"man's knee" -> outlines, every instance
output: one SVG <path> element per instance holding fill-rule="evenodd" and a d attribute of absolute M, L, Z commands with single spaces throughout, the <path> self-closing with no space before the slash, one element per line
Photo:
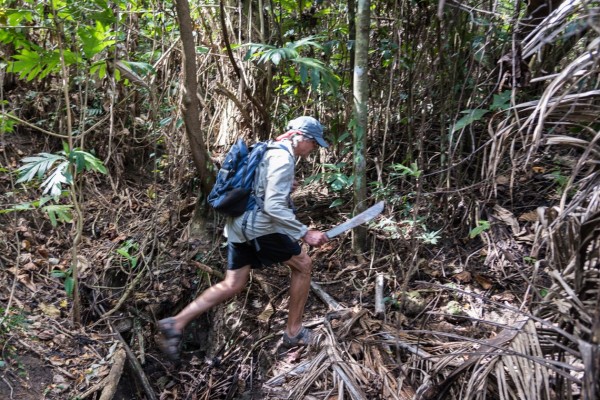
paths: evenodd
<path fill-rule="evenodd" d="M 221 282 L 224 288 L 224 289 L 232 295 L 234 295 L 238 293 L 243 290 L 247 282 L 243 281 L 242 282 L 238 281 L 225 280 Z"/>
<path fill-rule="evenodd" d="M 244 272 L 241 268 L 240 270 L 228 271 L 225 278 L 221 283 L 222 287 L 226 290 L 233 295 L 238 293 L 244 289 L 248 280 L 248 274 Z"/>
<path fill-rule="evenodd" d="M 300 254 L 292 257 L 286 264 L 298 272 L 305 274 L 310 274 L 312 271 L 312 260 L 304 251 Z"/>

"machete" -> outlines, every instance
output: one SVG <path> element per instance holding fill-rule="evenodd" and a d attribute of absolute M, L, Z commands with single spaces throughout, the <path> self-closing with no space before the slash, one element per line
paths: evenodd
<path fill-rule="evenodd" d="M 357 215 L 345 222 L 340 224 L 329 230 L 325 234 L 329 240 L 330 239 L 350 229 L 352 229 L 362 224 L 371 220 L 377 216 L 383 211 L 384 207 L 384 201 L 381 201 L 368 209 Z"/>

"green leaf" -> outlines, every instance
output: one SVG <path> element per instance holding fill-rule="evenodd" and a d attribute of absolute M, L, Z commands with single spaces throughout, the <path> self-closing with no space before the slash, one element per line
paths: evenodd
<path fill-rule="evenodd" d="M 116 250 L 116 252 L 120 255 L 126 258 L 129 258 L 130 256 L 128 250 L 130 248 L 126 247 L 122 247 Z"/>
<path fill-rule="evenodd" d="M 20 176 L 16 183 L 28 182 L 36 176 L 40 179 L 47 173 L 54 163 L 61 161 L 65 161 L 65 158 L 61 155 L 46 153 L 39 153 L 39 156 L 25 157 L 21 161 L 24 165 L 18 168 L 18 171 Z"/>
<path fill-rule="evenodd" d="M 64 285 L 65 289 L 66 292 L 69 297 L 72 297 L 73 292 L 74 288 L 74 280 L 71 276 L 67 276 L 65 279 Z"/>
<path fill-rule="evenodd" d="M 417 162 L 412 162 L 414 163 L 411 163 L 410 167 L 408 167 L 402 164 L 393 164 L 391 165 L 391 169 L 395 171 L 401 171 L 397 174 L 393 174 L 397 176 L 398 174 L 401 176 L 409 175 L 417 178 L 421 175 L 422 171 L 418 169 Z"/>
<path fill-rule="evenodd" d="M 4 209 L 0 209 L 0 214 L 4 214 L 17 211 L 31 210 L 35 208 L 32 204 L 33 203 L 26 202 L 24 203 L 16 204 L 11 207 Z"/>
<path fill-rule="evenodd" d="M 490 111 L 505 110 L 509 108 L 510 104 L 511 96 L 511 90 L 507 90 L 499 94 L 495 94 L 493 97 L 493 103 L 490 107 Z"/>
<path fill-rule="evenodd" d="M 110 26 L 104 26 L 101 21 L 96 21 L 95 27 L 88 26 L 80 27 L 77 31 L 82 43 L 82 49 L 85 56 L 89 59 L 99 53 L 106 48 L 116 43 L 116 41 L 109 39 L 112 33 L 110 31 Z"/>
<path fill-rule="evenodd" d="M 57 226 L 59 222 L 64 223 L 68 223 L 72 222 L 72 215 L 70 210 L 74 207 L 71 205 L 53 204 L 41 208 L 48 216 L 50 220 L 53 227 Z"/>
<path fill-rule="evenodd" d="M 472 229 L 469 233 L 469 237 L 472 239 L 479 235 L 483 232 L 489 229 L 490 229 L 490 225 L 489 221 L 485 220 L 479 220 L 476 227 Z"/>
<path fill-rule="evenodd" d="M 22 49 L 20 53 L 13 56 L 14 61 L 10 62 L 7 69 L 10 72 L 18 74 L 21 79 L 26 79 L 29 81 L 35 78 L 41 71 L 42 60 L 39 53 L 26 49 Z"/>
<path fill-rule="evenodd" d="M 51 276 L 53 277 L 60 278 L 64 278 L 68 275 L 63 271 L 59 270 L 52 270 L 51 272 Z"/>
<path fill-rule="evenodd" d="M 345 204 L 345 201 L 342 199 L 338 198 L 330 204 L 329 208 L 334 208 L 339 206 Z"/>
<path fill-rule="evenodd" d="M 131 73 L 143 79 L 139 76 L 145 76 L 151 74 L 156 74 L 156 70 L 154 68 L 151 64 L 145 62 L 129 61 L 120 60 L 120 62 L 129 68 Z"/>
<path fill-rule="evenodd" d="M 40 186 L 44 189 L 42 194 L 50 193 L 51 196 L 60 196 L 62 189 L 62 184 L 72 185 L 72 177 L 66 171 L 68 167 L 69 163 L 68 161 L 63 161 L 53 170 L 48 178 Z"/>
<path fill-rule="evenodd" d="M 460 112 L 467 115 L 458 120 L 452 129 L 452 133 L 456 131 L 464 128 L 474 122 L 484 118 L 482 117 L 490 111 L 486 109 L 469 109 Z"/>
<path fill-rule="evenodd" d="M 17 11 L 9 11 L 7 14 L 6 21 L 9 26 L 16 26 L 21 25 L 23 20 L 31 23 L 33 19 L 32 12 L 28 10 L 19 10 Z"/>
<path fill-rule="evenodd" d="M 90 68 L 90 74 L 97 74 L 100 79 L 102 79 L 106 76 L 107 68 L 106 60 L 101 60 L 92 64 Z"/>

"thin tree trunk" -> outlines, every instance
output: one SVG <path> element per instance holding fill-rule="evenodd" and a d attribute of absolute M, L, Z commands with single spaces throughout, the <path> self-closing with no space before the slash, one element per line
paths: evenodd
<path fill-rule="evenodd" d="M 200 119 L 201 104 L 197 95 L 198 85 L 196 74 L 196 51 L 189 5 L 188 0 L 175 0 L 175 6 L 180 28 L 180 32 L 183 49 L 184 84 L 183 105 L 182 111 L 186 133 L 190 146 L 192 158 L 200 176 L 200 195 L 194 218 L 193 226 L 198 227 L 194 233 L 198 233 L 203 225 L 202 220 L 206 213 L 205 200 L 213 186 L 215 177 L 212 164 L 208 155 L 202 135 Z"/>
<path fill-rule="evenodd" d="M 368 114 L 368 95 L 369 91 L 368 80 L 368 60 L 370 17 L 370 0 L 358 0 L 355 49 L 354 80 L 353 90 L 354 98 L 354 114 L 356 122 L 354 132 L 354 208 L 355 214 L 362 212 L 366 207 L 366 157 Z M 363 252 L 367 246 L 367 232 L 365 226 L 353 229 L 352 244 L 353 250 L 358 253 Z"/>

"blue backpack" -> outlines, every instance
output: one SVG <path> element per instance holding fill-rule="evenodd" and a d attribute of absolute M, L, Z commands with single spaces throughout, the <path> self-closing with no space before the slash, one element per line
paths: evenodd
<path fill-rule="evenodd" d="M 258 142 L 248 148 L 243 139 L 239 139 L 231 148 L 227 154 L 222 165 L 217 175 L 216 181 L 207 199 L 209 204 L 218 212 L 225 215 L 235 217 L 242 215 L 245 211 L 254 209 L 257 200 L 252 196 L 255 172 L 265 153 L 272 145 L 268 142 Z M 284 146 L 278 146 L 287 150 Z"/>

